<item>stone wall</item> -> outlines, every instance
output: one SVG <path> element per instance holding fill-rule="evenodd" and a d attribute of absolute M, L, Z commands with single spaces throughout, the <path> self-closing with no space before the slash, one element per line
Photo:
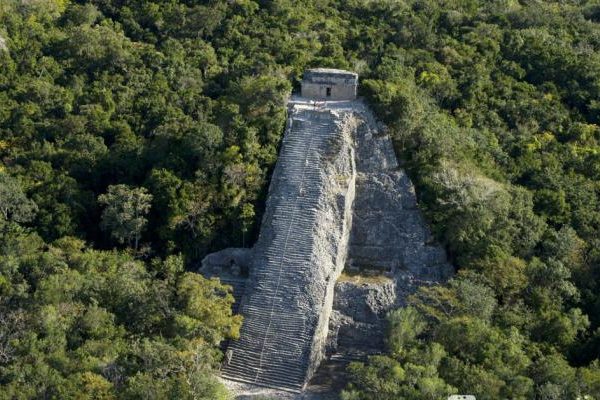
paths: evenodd
<path fill-rule="evenodd" d="M 357 92 L 358 78 L 357 74 L 352 72 L 342 70 L 330 69 L 309 69 L 304 73 L 301 90 L 302 97 L 321 100 L 355 100 Z"/>
<path fill-rule="evenodd" d="M 395 279 L 409 279 L 427 282 L 437 282 L 448 277 L 453 271 L 446 259 L 445 251 L 434 242 L 432 235 L 418 208 L 414 187 L 405 172 L 399 167 L 390 137 L 377 126 L 369 110 L 364 106 L 356 106 L 362 121 L 356 130 L 357 162 L 356 199 L 353 212 L 353 224 L 348 259 L 348 268 L 356 272 L 363 270 L 377 270 L 388 273 Z"/>
<path fill-rule="evenodd" d="M 356 97 L 356 85 L 350 84 L 337 84 L 325 83 L 321 84 L 313 83 L 306 83 L 302 82 L 302 97 L 318 100 L 354 100 Z M 331 89 L 330 96 L 327 95 L 327 88 Z"/>

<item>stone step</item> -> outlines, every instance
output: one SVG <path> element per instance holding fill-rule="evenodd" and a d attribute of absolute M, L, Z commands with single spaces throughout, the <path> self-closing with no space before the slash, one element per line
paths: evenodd
<path fill-rule="evenodd" d="M 259 379 L 265 382 L 269 382 L 271 384 L 279 384 L 283 386 L 287 386 L 292 388 L 296 387 L 300 390 L 304 384 L 304 378 L 298 374 L 298 376 L 290 375 L 290 373 L 285 371 L 279 371 L 263 370 L 258 375 Z"/>
<path fill-rule="evenodd" d="M 287 282 L 281 282 L 278 289 L 276 284 L 265 284 L 261 283 L 256 285 L 252 292 L 252 297 L 257 299 L 252 301 L 248 300 L 244 304 L 249 307 L 254 306 L 261 307 L 263 302 L 268 302 L 268 305 L 272 303 L 274 299 L 279 299 L 282 301 L 293 295 L 299 295 L 303 292 L 297 289 L 298 284 L 291 285 L 292 279 L 287 279 Z M 287 307 L 291 310 L 296 308 L 291 306 Z"/>
<path fill-rule="evenodd" d="M 312 211 L 310 210 L 318 211 L 317 207 L 319 204 L 319 202 L 305 197 L 296 196 L 292 199 L 285 199 L 291 202 L 284 202 L 282 201 L 276 206 L 275 211 L 276 213 L 285 211 L 292 213 L 300 211 Z"/>
<path fill-rule="evenodd" d="M 276 177 L 276 179 L 282 186 L 282 192 L 284 193 L 298 188 L 300 184 L 309 185 L 316 188 L 320 185 L 321 173 L 319 170 L 302 170 L 307 167 L 300 165 L 286 165 L 282 168 L 285 170 L 286 174 Z"/>
<path fill-rule="evenodd" d="M 294 250 L 290 250 L 285 252 L 285 254 L 278 254 L 272 249 L 267 250 L 264 255 L 268 264 L 276 263 L 276 262 L 284 260 L 287 262 L 303 262 L 311 260 L 311 255 L 307 252 L 299 251 L 298 248 L 294 248 Z"/>
<path fill-rule="evenodd" d="M 308 334 L 302 333 L 306 328 L 305 323 L 298 323 L 294 324 L 288 323 L 280 323 L 275 327 L 283 327 L 291 331 L 291 330 L 298 331 L 291 337 L 289 337 L 291 341 L 286 344 L 289 345 L 297 341 L 302 343 L 308 338 L 309 338 Z M 244 325 L 243 329 L 247 331 L 264 331 L 265 326 L 258 322 L 248 322 Z M 280 335 L 282 338 L 287 336 L 283 335 Z M 254 315 L 255 318 L 259 315 Z"/>
<path fill-rule="evenodd" d="M 298 254 L 286 253 L 285 255 L 281 256 L 281 260 L 284 262 L 289 264 L 300 263 L 310 262 L 312 258 L 308 255 L 304 254 Z"/>
<path fill-rule="evenodd" d="M 295 382 L 289 382 L 282 384 L 278 381 L 258 381 L 254 379 L 247 378 L 244 376 L 236 375 L 235 371 L 230 372 L 226 372 L 222 373 L 222 376 L 227 379 L 234 381 L 272 388 L 273 389 L 286 391 L 294 393 L 300 393 L 303 387 L 304 386 Z"/>
<path fill-rule="evenodd" d="M 297 345 L 296 351 L 286 350 L 293 348 L 290 346 L 284 349 L 283 347 L 275 348 L 260 345 L 260 347 L 254 348 L 245 348 L 241 347 L 237 348 L 230 346 L 232 358 L 231 357 L 230 365 L 234 362 L 244 365 L 250 365 L 256 368 L 260 365 L 262 369 L 281 370 L 288 370 L 292 368 L 295 370 L 301 369 L 301 366 L 306 363 L 305 357 L 302 356 L 302 350 L 305 346 Z"/>
<path fill-rule="evenodd" d="M 276 247 L 279 244 L 283 245 L 285 247 L 281 247 L 282 255 L 295 252 L 304 252 L 312 247 L 313 241 L 306 239 L 304 235 L 309 235 L 312 233 L 312 229 L 304 229 L 301 227 L 297 227 L 289 231 L 289 236 L 285 242 L 282 238 L 280 243 L 277 244 L 278 240 L 274 240 L 273 243 Z"/>
<path fill-rule="evenodd" d="M 286 301 L 287 311 L 287 315 L 282 315 L 278 316 L 278 323 L 288 322 L 292 323 L 298 321 L 304 321 L 304 318 L 298 317 L 290 317 L 289 315 L 299 311 L 293 311 Z M 262 308 L 258 306 L 254 305 L 250 302 L 246 304 L 244 310 L 250 313 L 255 312 L 253 313 L 266 315 L 271 312 L 271 308 L 267 309 Z M 284 302 L 287 300 L 281 297 L 280 301 Z M 296 335 L 296 332 L 292 333 Z"/>
<path fill-rule="evenodd" d="M 240 369 L 223 370 L 222 375 L 224 378 L 239 382 L 247 383 L 260 386 L 264 386 L 275 389 L 284 390 L 290 392 L 299 393 L 302 389 L 303 386 L 296 381 L 290 380 L 286 380 L 285 378 L 279 379 L 257 379 L 256 375 L 246 374 L 243 373 L 243 368 L 238 368 Z"/>
<path fill-rule="evenodd" d="M 286 241 L 285 239 L 279 239 L 277 238 L 273 240 L 272 245 L 265 249 L 264 254 L 271 261 L 270 264 L 275 263 L 281 260 L 281 258 L 287 255 L 295 256 L 302 255 L 310 256 L 309 252 L 312 247 L 312 241 L 302 241 L 299 239 L 291 238 Z M 292 233 L 295 236 L 301 237 L 302 234 L 311 234 L 312 229 L 308 229 L 303 232 L 302 230 L 296 230 Z M 275 250 L 279 248 L 282 249 L 279 253 Z"/>
<path fill-rule="evenodd" d="M 222 369 L 226 371 L 233 369 L 242 369 L 241 373 L 250 379 L 255 379 L 258 377 L 267 377 L 271 379 L 293 384 L 303 380 L 302 368 L 305 364 L 296 364 L 297 367 L 283 364 L 277 365 L 263 363 L 262 366 L 245 370 L 244 366 L 250 363 L 261 363 L 261 359 L 246 358 L 239 354 L 233 353 L 230 363 Z"/>
<path fill-rule="evenodd" d="M 330 362 L 346 363 L 355 362 L 355 361 L 360 362 L 366 361 L 368 355 L 361 353 L 341 352 L 343 353 L 335 353 L 330 356 L 329 359 Z"/>

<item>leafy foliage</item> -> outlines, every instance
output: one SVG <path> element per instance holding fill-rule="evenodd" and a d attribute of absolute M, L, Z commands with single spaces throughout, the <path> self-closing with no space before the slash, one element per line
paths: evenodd
<path fill-rule="evenodd" d="M 44 396 L 62 398 L 226 398 L 226 393 L 210 374 L 220 359 L 218 343 L 225 338 L 236 338 L 241 320 L 231 313 L 232 296 L 229 289 L 214 281 L 205 279 L 196 274 L 184 272 L 182 257 L 171 256 L 163 261 L 157 259 L 147 266 L 125 253 L 90 250 L 78 239 L 65 237 L 47 247 L 34 235 L 23 235 L 11 246 L 19 251 L 5 252 L 0 259 L 2 282 L 0 286 L 0 307 L 3 323 L 0 329 L 0 377 L 2 384 L 1 398 L 36 398 Z"/>
<path fill-rule="evenodd" d="M 110 230 L 111 235 L 121 243 L 128 242 L 129 244 L 134 243 L 134 248 L 137 252 L 140 236 L 147 222 L 145 215 L 149 212 L 152 195 L 148 194 L 145 188 L 134 189 L 129 188 L 125 185 L 112 185 L 108 187 L 108 192 L 99 196 L 98 200 L 100 204 L 106 205 L 102 215 L 101 226 L 103 229 Z"/>

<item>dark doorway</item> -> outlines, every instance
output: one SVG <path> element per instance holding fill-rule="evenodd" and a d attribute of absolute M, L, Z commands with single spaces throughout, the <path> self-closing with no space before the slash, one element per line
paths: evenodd
<path fill-rule="evenodd" d="M 329 97 L 331 96 L 331 87 L 327 87 L 326 90 L 326 96 Z"/>

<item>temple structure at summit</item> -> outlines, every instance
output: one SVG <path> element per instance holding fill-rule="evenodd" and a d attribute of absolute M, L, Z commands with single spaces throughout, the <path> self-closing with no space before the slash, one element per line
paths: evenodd
<path fill-rule="evenodd" d="M 336 69 L 317 68 L 307 70 L 304 74 L 301 86 L 301 91 L 302 97 L 309 99 L 322 100 L 355 100 L 357 96 L 358 76 L 356 73 L 348 71 Z"/>

